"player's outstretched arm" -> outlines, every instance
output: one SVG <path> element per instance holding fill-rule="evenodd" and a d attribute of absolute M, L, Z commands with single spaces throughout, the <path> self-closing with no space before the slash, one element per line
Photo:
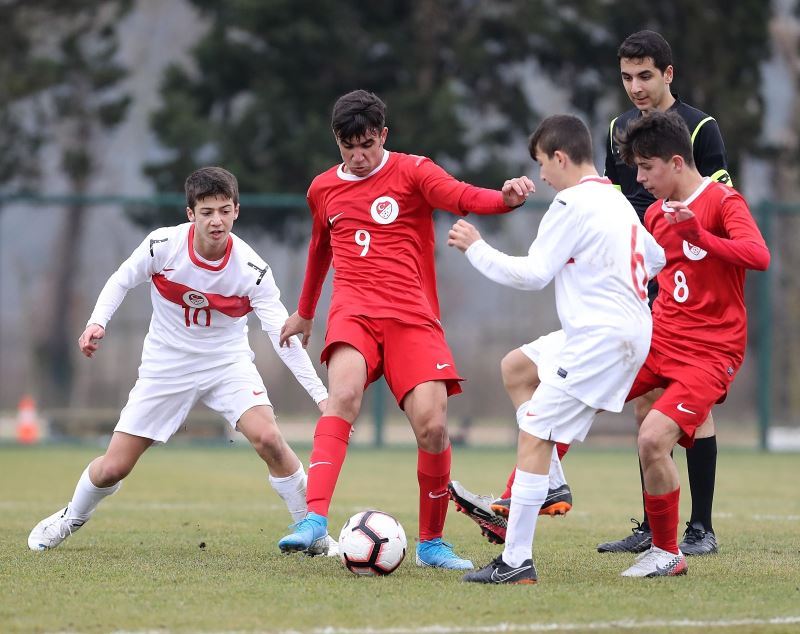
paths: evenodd
<path fill-rule="evenodd" d="M 287 347 L 291 345 L 290 338 L 295 335 L 301 335 L 301 341 L 303 348 L 307 348 L 310 339 L 313 323 L 313 319 L 302 318 L 296 310 L 292 315 L 289 316 L 280 331 L 280 347 Z"/>
<path fill-rule="evenodd" d="M 105 329 L 101 326 L 97 324 L 91 323 L 86 328 L 79 338 L 78 343 L 81 352 L 87 357 L 91 358 L 98 349 L 99 347 L 100 340 L 102 340 L 105 334 Z"/>

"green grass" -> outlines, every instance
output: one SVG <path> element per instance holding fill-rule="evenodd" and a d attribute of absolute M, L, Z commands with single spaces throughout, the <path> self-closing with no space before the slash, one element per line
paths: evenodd
<path fill-rule="evenodd" d="M 27 550 L 26 539 L 32 525 L 67 502 L 79 474 L 98 448 L 53 446 L 30 448 L 0 447 L 0 631 L 7 632 L 151 630 L 220 632 L 341 630 L 426 631 L 497 631 L 500 623 L 517 624 L 521 631 L 543 631 L 548 623 L 613 631 L 632 621 L 638 629 L 703 633 L 722 621 L 722 629 L 739 632 L 798 632 L 800 622 L 761 624 L 768 619 L 800 617 L 800 457 L 727 450 L 720 451 L 715 526 L 721 546 L 720 555 L 690 560 L 688 577 L 647 580 L 620 578 L 632 556 L 596 554 L 597 542 L 623 536 L 630 527 L 626 518 L 640 513 L 636 459 L 632 451 L 591 451 L 579 447 L 564 460 L 577 505 L 566 518 L 541 518 L 536 531 L 536 559 L 541 583 L 532 587 L 479 587 L 459 583 L 459 573 L 416 568 L 411 554 L 395 574 L 385 578 L 357 578 L 334 559 L 279 555 L 275 543 L 286 531 L 288 515 L 266 482 L 263 466 L 252 451 L 236 448 L 159 447 L 147 453 L 118 494 L 103 503 L 90 523 L 56 550 L 36 554 Z M 415 452 L 408 450 L 369 451 L 355 448 L 348 457 L 332 509 L 331 524 L 334 535 L 352 512 L 377 507 L 398 516 L 411 541 L 416 533 Z M 456 450 L 452 475 L 476 491 L 500 491 L 514 459 L 511 451 Z M 481 539 L 477 527 L 462 514 L 449 513 L 445 536 L 477 563 L 485 563 L 499 551 Z M 682 522 L 688 518 L 688 486 L 683 485 Z M 686 619 L 703 622 L 696 625 L 676 623 Z M 745 619 L 750 623 L 735 627 L 731 622 Z"/>

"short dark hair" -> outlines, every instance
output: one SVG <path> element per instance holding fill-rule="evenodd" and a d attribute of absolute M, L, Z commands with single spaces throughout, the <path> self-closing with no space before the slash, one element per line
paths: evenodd
<path fill-rule="evenodd" d="M 363 90 L 355 90 L 340 97 L 334 105 L 332 115 L 332 128 L 337 139 L 347 140 L 367 135 L 372 132 L 381 132 L 385 126 L 386 114 L 386 104 L 373 93 Z"/>
<path fill-rule="evenodd" d="M 653 59 L 654 66 L 662 72 L 666 71 L 667 67 L 673 64 L 671 47 L 664 37 L 655 31 L 643 30 L 632 34 L 623 41 L 618 50 L 618 59 L 643 59 L 648 57 Z"/>
<path fill-rule="evenodd" d="M 529 139 L 529 152 L 532 158 L 536 160 L 537 147 L 550 158 L 559 150 L 565 153 L 576 164 L 593 163 L 591 136 L 587 127 L 579 118 L 571 115 L 554 115 L 546 118 L 541 122 Z"/>
<path fill-rule="evenodd" d="M 622 159 L 629 165 L 633 165 L 636 157 L 647 159 L 656 158 L 667 161 L 673 156 L 680 155 L 689 166 L 694 166 L 694 162 L 690 132 L 684 119 L 674 112 L 666 112 L 656 111 L 647 115 L 634 119 L 624 131 L 620 131 L 617 135 Z"/>
<path fill-rule="evenodd" d="M 194 209 L 197 200 L 211 196 L 220 196 L 231 199 L 235 205 L 239 203 L 239 194 L 237 178 L 231 173 L 220 167 L 203 167 L 190 174 L 185 181 L 185 190 L 187 205 L 190 209 Z"/>

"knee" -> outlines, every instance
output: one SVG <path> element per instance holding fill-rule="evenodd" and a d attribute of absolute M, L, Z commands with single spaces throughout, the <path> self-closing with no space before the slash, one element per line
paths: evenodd
<path fill-rule="evenodd" d="M 501 362 L 501 374 L 503 383 L 506 388 L 513 388 L 519 383 L 519 379 L 515 370 L 516 365 L 513 352 L 505 355 Z"/>
<path fill-rule="evenodd" d="M 105 455 L 98 460 L 94 473 L 89 473 L 93 485 L 99 488 L 106 488 L 115 485 L 126 477 L 132 470 L 135 464 L 118 458 L 112 458 L 107 455 Z"/>
<path fill-rule="evenodd" d="M 281 454 L 284 445 L 284 441 L 281 433 L 273 419 L 266 419 L 259 427 L 258 433 L 251 437 L 251 443 L 257 453 L 266 459 L 271 459 Z"/>
<path fill-rule="evenodd" d="M 643 465 L 649 464 L 664 456 L 669 454 L 669 450 L 665 448 L 665 444 L 662 438 L 653 430 L 646 427 L 641 427 L 638 437 L 638 450 L 640 459 Z"/>
<path fill-rule="evenodd" d="M 446 423 L 446 418 L 444 412 L 431 412 L 428 416 L 422 417 L 415 427 L 416 431 L 417 443 L 420 448 L 433 453 L 437 453 L 444 450 L 448 443 L 448 435 Z"/>
<path fill-rule="evenodd" d="M 326 414 L 341 417 L 349 421 L 353 421 L 357 417 L 360 410 L 363 393 L 363 390 L 352 386 L 340 386 L 331 389 L 327 406 Z"/>

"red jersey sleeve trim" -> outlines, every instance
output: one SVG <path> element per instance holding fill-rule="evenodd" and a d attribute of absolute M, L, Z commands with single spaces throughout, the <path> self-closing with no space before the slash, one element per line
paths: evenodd
<path fill-rule="evenodd" d="M 193 224 L 189 230 L 187 247 L 190 260 L 197 266 L 204 269 L 212 271 L 220 271 L 224 269 L 228 262 L 232 251 L 233 241 L 232 237 L 229 234 L 225 254 L 219 265 L 214 266 L 200 260 L 193 247 L 193 240 L 195 233 L 195 227 Z"/>

